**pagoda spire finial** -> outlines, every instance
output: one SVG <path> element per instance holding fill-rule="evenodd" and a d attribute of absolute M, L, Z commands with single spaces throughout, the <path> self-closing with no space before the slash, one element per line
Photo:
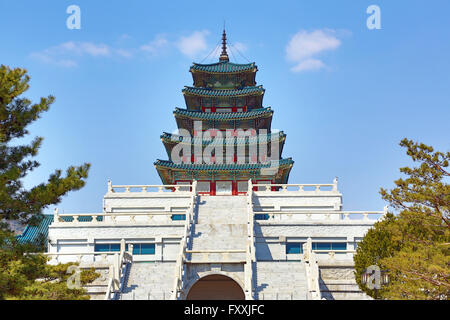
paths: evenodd
<path fill-rule="evenodd" d="M 227 41 L 225 28 L 224 28 L 222 36 L 222 52 L 220 56 L 219 61 L 229 61 L 229 58 L 227 52 L 227 45 L 226 41 Z"/>

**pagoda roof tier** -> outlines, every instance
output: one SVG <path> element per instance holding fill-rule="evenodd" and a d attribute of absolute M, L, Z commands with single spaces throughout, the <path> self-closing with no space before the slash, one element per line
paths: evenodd
<path fill-rule="evenodd" d="M 254 170 L 269 169 L 272 165 L 269 163 L 263 163 L 229 164 L 186 164 L 182 163 L 180 164 L 176 164 L 171 161 L 165 160 L 158 160 L 153 164 L 158 168 L 163 168 L 176 170 L 191 171 L 221 171 Z M 294 162 L 291 158 L 279 159 L 279 168 L 289 167 L 293 166 Z"/>
<path fill-rule="evenodd" d="M 190 71 L 193 72 L 217 73 L 221 74 L 245 72 L 257 72 L 257 67 L 255 64 L 255 62 L 247 64 L 240 64 L 232 63 L 228 61 L 219 61 L 221 62 L 210 64 L 199 64 L 195 63 L 191 66 Z"/>
<path fill-rule="evenodd" d="M 239 96 L 260 95 L 264 95 L 265 89 L 261 86 L 254 86 L 246 87 L 238 89 L 211 89 L 199 87 L 190 87 L 186 86 L 182 91 L 184 95 L 189 95 L 211 97 L 235 97 Z"/>
<path fill-rule="evenodd" d="M 195 111 L 191 111 L 184 109 L 176 108 L 173 115 L 177 118 L 186 118 L 194 120 L 211 120 L 222 121 L 243 120 L 263 118 L 268 117 L 272 117 L 274 111 L 269 107 L 266 108 L 254 109 L 250 111 L 246 112 L 237 112 L 229 113 L 231 112 L 223 113 L 218 112 L 212 113 Z"/>
<path fill-rule="evenodd" d="M 262 135 L 247 137 L 238 136 L 236 137 L 223 137 L 224 144 L 228 144 L 230 141 L 236 145 L 241 145 L 245 144 L 245 145 L 262 142 L 271 141 L 271 138 L 276 139 L 277 141 L 286 139 L 286 134 L 282 131 Z M 176 134 L 172 134 L 164 132 L 161 136 L 161 140 L 166 143 L 184 143 L 183 136 L 181 136 Z M 208 145 L 212 143 L 213 139 L 207 140 L 209 139 L 202 139 L 198 137 L 191 137 L 191 144 L 199 145 L 200 144 L 204 145 Z"/>

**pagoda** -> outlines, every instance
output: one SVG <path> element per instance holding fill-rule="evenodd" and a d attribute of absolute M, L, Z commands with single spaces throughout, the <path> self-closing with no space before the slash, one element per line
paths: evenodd
<path fill-rule="evenodd" d="M 174 115 L 178 129 L 177 134 L 163 133 L 161 138 L 170 160 L 157 160 L 154 164 L 164 185 L 178 185 L 191 184 L 192 180 L 197 180 L 199 193 L 214 195 L 224 194 L 237 195 L 247 193 L 248 179 L 259 184 L 286 184 L 294 161 L 290 158 L 282 159 L 282 152 L 286 136 L 283 132 L 272 132 L 271 125 L 273 110 L 269 107 L 263 107 L 263 98 L 265 90 L 261 85 L 257 86 L 255 79 L 258 69 L 255 63 L 239 64 L 230 62 L 227 50 L 227 40 L 225 29 L 222 36 L 222 51 L 218 62 L 211 64 L 193 64 L 190 69 L 193 79 L 193 86 L 187 86 L 182 90 L 187 108 L 175 108 Z M 273 191 L 278 188 L 273 186 Z"/>

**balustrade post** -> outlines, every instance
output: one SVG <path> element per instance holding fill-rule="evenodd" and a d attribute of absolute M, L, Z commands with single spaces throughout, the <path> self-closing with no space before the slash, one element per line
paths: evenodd
<path fill-rule="evenodd" d="M 60 222 L 59 217 L 59 212 L 58 208 L 54 208 L 54 215 L 53 222 Z"/>
<path fill-rule="evenodd" d="M 112 185 L 112 181 L 110 180 L 109 179 L 107 184 L 108 190 L 108 192 L 114 192 Z"/>
<path fill-rule="evenodd" d="M 388 212 L 388 206 L 386 205 L 385 207 L 384 205 L 382 218 L 383 219 L 387 216 Z"/>
<path fill-rule="evenodd" d="M 337 192 L 338 190 L 338 179 L 336 176 L 333 181 L 333 185 L 332 190 L 333 192 Z"/>
<path fill-rule="evenodd" d="M 120 250 L 121 252 L 125 252 L 126 246 L 125 239 L 121 239 L 120 244 Z"/>

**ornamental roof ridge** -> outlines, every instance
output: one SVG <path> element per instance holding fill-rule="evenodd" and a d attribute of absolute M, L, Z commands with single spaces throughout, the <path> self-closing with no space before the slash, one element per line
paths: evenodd
<path fill-rule="evenodd" d="M 274 111 L 269 107 L 263 108 L 255 109 L 245 112 L 221 113 L 210 113 L 199 111 L 190 111 L 187 109 L 176 108 L 174 112 L 175 116 L 179 115 L 193 118 L 204 119 L 226 120 L 229 119 L 245 119 L 267 115 L 272 115 Z"/>
<path fill-rule="evenodd" d="M 251 71 L 257 71 L 257 67 L 255 62 L 244 64 L 233 63 L 228 61 L 219 61 L 219 62 L 208 64 L 192 63 L 194 64 L 190 67 L 190 71 L 198 71 L 210 73 L 233 73 Z"/>
<path fill-rule="evenodd" d="M 264 94 L 265 90 L 261 84 L 257 86 L 248 86 L 240 88 L 234 89 L 214 89 L 203 87 L 199 87 L 185 86 L 182 90 L 182 94 L 188 94 L 206 96 L 231 96 L 250 95 L 256 93 L 260 93 Z"/>
<path fill-rule="evenodd" d="M 188 164 L 180 163 L 182 164 L 177 164 L 169 160 L 161 160 L 159 159 L 153 163 L 156 166 L 170 168 L 174 169 L 189 170 L 247 170 L 269 168 L 271 165 L 271 163 L 260 163 L 230 164 Z M 290 158 L 284 158 L 279 160 L 279 167 L 284 166 L 293 165 L 294 161 Z"/>
<path fill-rule="evenodd" d="M 269 136 L 272 137 L 274 136 L 280 140 L 284 139 L 287 135 L 282 131 L 278 131 L 276 132 L 272 132 L 266 135 L 258 136 L 260 135 L 248 137 L 223 137 L 225 143 L 226 142 L 233 141 L 237 144 L 243 144 L 256 143 L 261 142 L 268 141 Z M 174 134 L 165 132 L 159 137 L 162 139 L 169 142 L 179 143 L 184 141 L 182 135 Z M 192 137 L 192 143 L 197 144 L 202 144 L 206 145 L 210 144 L 215 140 L 211 139 L 204 139 L 197 137 Z"/>

